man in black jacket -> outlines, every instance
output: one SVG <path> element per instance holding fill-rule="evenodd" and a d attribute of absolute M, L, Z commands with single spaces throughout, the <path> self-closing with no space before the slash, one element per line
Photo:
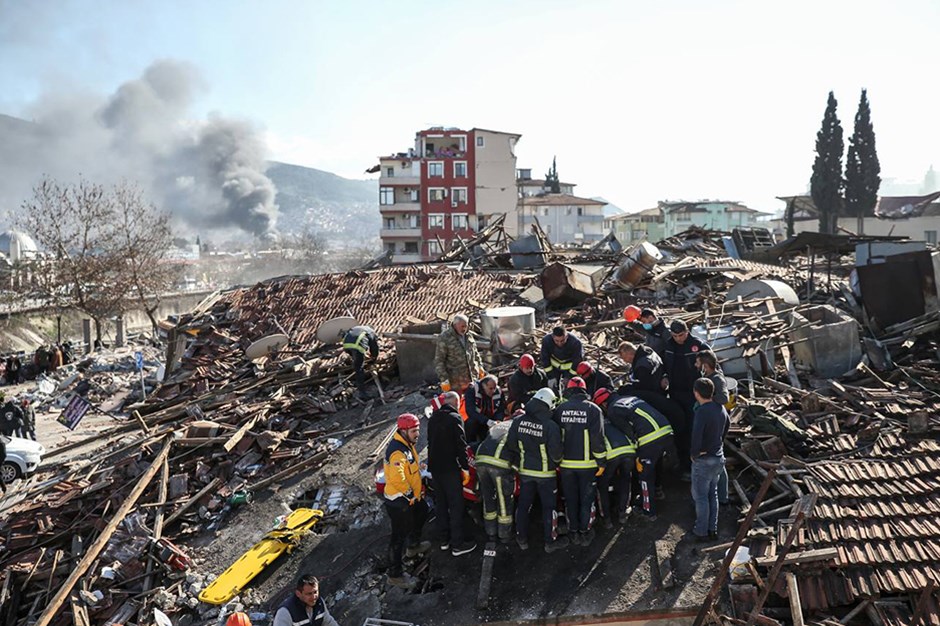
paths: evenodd
<path fill-rule="evenodd" d="M 708 344 L 691 335 L 685 322 L 675 319 L 670 325 L 670 338 L 667 342 L 664 363 L 668 384 L 669 397 L 682 407 L 684 417 L 683 424 L 673 424 L 676 431 L 676 445 L 678 449 L 680 462 L 684 480 L 690 480 L 690 470 L 691 464 L 689 452 L 693 411 L 695 400 L 693 393 L 694 382 L 701 376 L 695 362 L 697 356 L 700 352 L 711 349 Z"/>
<path fill-rule="evenodd" d="M 612 391 L 615 389 L 612 378 L 606 373 L 596 368 L 589 361 L 582 361 L 576 368 L 577 375 L 585 382 L 588 398 L 592 398 L 597 389 L 606 388 Z"/>
<path fill-rule="evenodd" d="M 460 395 L 451 391 L 440 394 L 431 405 L 435 408 L 428 421 L 428 468 L 431 473 L 437 493 L 436 509 L 439 531 L 442 537 L 441 550 L 450 550 L 453 556 L 459 556 L 473 551 L 477 544 L 464 540 L 463 524 L 464 507 L 463 486 L 469 478 L 469 467 L 463 421 L 459 411 Z"/>
<path fill-rule="evenodd" d="M 547 386 L 547 374 L 541 369 L 536 367 L 535 359 L 529 354 L 523 354 L 519 360 L 518 369 L 513 373 L 508 382 L 508 391 L 509 403 L 507 408 L 509 412 L 514 411 L 530 400 L 533 395 L 540 389 Z"/>
<path fill-rule="evenodd" d="M 343 349 L 352 358 L 357 386 L 361 393 L 368 379 L 364 369 L 365 358 L 368 353 L 373 361 L 379 356 L 379 345 L 377 335 L 371 327 L 365 326 L 356 326 L 347 332 L 343 341 Z"/>
<path fill-rule="evenodd" d="M 0 433 L 8 437 L 20 436 L 21 431 L 24 427 L 24 416 L 21 407 L 14 397 L 4 403 L 0 409 Z M 0 392 L 0 402 L 4 401 L 4 395 Z"/>
<path fill-rule="evenodd" d="M 543 337 L 540 354 L 542 366 L 549 379 L 549 387 L 557 391 L 561 381 L 566 381 L 575 374 L 575 368 L 583 359 L 583 345 L 579 338 L 572 333 L 568 332 L 564 326 L 557 326 L 553 328 L 552 333 Z"/>
<path fill-rule="evenodd" d="M 660 357 L 647 345 L 637 346 L 631 342 L 623 341 L 618 348 L 618 354 L 625 363 L 631 365 L 630 382 L 626 385 L 637 391 L 649 391 L 665 396 L 664 367 Z"/>
<path fill-rule="evenodd" d="M 649 347 L 662 359 L 665 354 L 666 343 L 669 338 L 669 331 L 664 321 L 658 317 L 655 311 L 648 308 L 642 310 L 638 319 L 638 324 L 645 336 L 645 344 Z"/>

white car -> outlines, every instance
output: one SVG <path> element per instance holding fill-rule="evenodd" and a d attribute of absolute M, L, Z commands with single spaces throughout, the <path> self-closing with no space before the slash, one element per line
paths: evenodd
<path fill-rule="evenodd" d="M 45 451 L 44 447 L 36 441 L 15 437 L 4 437 L 6 444 L 6 458 L 0 466 L 0 474 L 6 484 L 10 484 L 14 479 L 28 476 L 35 472 L 41 462 L 41 458 Z"/>

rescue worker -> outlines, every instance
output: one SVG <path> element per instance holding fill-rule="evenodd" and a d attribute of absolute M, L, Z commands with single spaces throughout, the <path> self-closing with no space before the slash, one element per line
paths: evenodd
<path fill-rule="evenodd" d="M 542 366 L 548 377 L 550 388 L 557 392 L 562 380 L 566 381 L 575 374 L 574 367 L 583 361 L 583 348 L 580 339 L 566 330 L 564 326 L 557 326 L 553 328 L 552 333 L 543 337 L 540 354 Z"/>
<path fill-rule="evenodd" d="M 645 345 L 649 347 L 662 359 L 665 357 L 666 343 L 669 338 L 669 331 L 664 321 L 658 317 L 654 310 L 649 308 L 645 308 L 641 311 L 638 321 L 640 327 L 645 337 Z"/>
<path fill-rule="evenodd" d="M 723 448 L 725 437 L 730 426 L 730 421 L 725 407 L 714 401 L 714 385 L 709 378 L 700 378 L 694 382 L 693 391 L 698 403 L 694 419 L 690 447 L 692 467 L 691 495 L 695 504 L 696 517 L 692 532 L 695 539 L 700 541 L 717 538 L 717 530 L 719 503 L 718 487 L 721 473 L 725 466 L 725 460 Z"/>
<path fill-rule="evenodd" d="M 35 429 L 35 423 L 36 419 L 35 410 L 28 398 L 23 397 L 21 401 L 21 410 L 23 414 L 23 425 L 21 428 L 21 437 L 25 438 L 29 438 L 36 442 L 37 439 Z"/>
<path fill-rule="evenodd" d="M 472 335 L 469 331 L 469 323 L 466 315 L 458 314 L 453 317 L 451 324 L 440 335 L 436 344 L 435 361 L 435 368 L 441 383 L 441 389 L 446 392 L 452 390 L 462 394 L 472 381 L 483 377 L 485 373 L 483 369 L 482 361 Z"/>
<path fill-rule="evenodd" d="M 337 621 L 332 617 L 319 593 L 319 581 L 314 575 L 304 574 L 298 580 L 296 584 L 294 594 L 282 603 L 275 614 L 272 626 L 338 626 Z"/>
<path fill-rule="evenodd" d="M 642 498 L 642 520 L 647 521 L 656 521 L 655 504 L 655 492 L 657 473 L 656 466 L 660 459 L 667 454 L 672 457 L 675 453 L 674 446 L 673 429 L 666 418 L 647 403 L 633 396 L 611 396 L 606 390 L 602 389 L 595 394 L 594 400 L 596 404 L 605 408 L 607 416 L 611 423 L 625 433 L 628 438 L 634 438 L 637 444 L 636 457 L 636 467 L 638 471 Z"/>
<path fill-rule="evenodd" d="M 589 398 L 591 398 L 598 388 L 606 388 L 613 392 L 615 388 L 612 378 L 606 373 L 597 369 L 589 361 L 583 361 L 576 366 L 577 375 L 582 378 L 586 386 L 586 390 Z"/>
<path fill-rule="evenodd" d="M 604 528 L 611 528 L 614 523 L 621 524 L 625 522 L 631 502 L 632 481 L 636 455 L 636 443 L 627 437 L 625 433 L 605 418 L 604 425 L 605 442 L 607 455 L 605 461 L 605 470 L 598 478 L 597 485 L 599 510 Z"/>
<path fill-rule="evenodd" d="M 18 402 L 13 398 L 4 403 L 0 409 L 0 433 L 8 437 L 19 436 L 24 427 L 24 416 L 21 408 Z M 4 401 L 4 395 L 0 392 L 0 402 Z"/>
<path fill-rule="evenodd" d="M 464 508 L 463 487 L 469 480 L 468 447 L 464 432 L 464 424 L 459 411 L 460 396 L 454 391 L 441 393 L 432 404 L 435 410 L 431 413 L 428 423 L 428 468 L 434 481 L 435 491 L 435 509 L 441 541 L 441 550 L 450 550 L 453 556 L 459 556 L 474 550 L 477 544 L 464 540 Z"/>
<path fill-rule="evenodd" d="M 530 400 L 537 390 L 547 386 L 547 375 L 542 369 L 536 367 L 535 359 L 529 354 L 524 354 L 520 357 L 517 369 L 508 380 L 508 392 L 509 402 L 507 406 L 509 412 L 517 409 Z"/>
<path fill-rule="evenodd" d="M 430 549 L 430 543 L 420 541 L 420 536 L 428 515 L 428 506 L 424 496 L 424 488 L 420 471 L 418 454 L 415 446 L 420 434 L 420 421 L 414 414 L 404 413 L 397 418 L 397 431 L 385 450 L 384 470 L 385 478 L 384 503 L 391 522 L 391 536 L 389 550 L 388 583 L 407 589 L 413 588 L 416 583 L 415 579 L 403 571 L 402 557 L 407 542 L 407 556 L 415 556 Z"/>
<path fill-rule="evenodd" d="M 519 455 L 520 492 L 516 512 L 516 540 L 522 550 L 528 550 L 529 513 L 537 494 L 542 510 L 543 533 L 545 542 L 544 548 L 549 554 L 568 545 L 568 539 L 557 535 L 556 495 L 557 489 L 556 469 L 563 458 L 563 452 L 560 429 L 552 418 L 553 407 L 556 399 L 555 393 L 550 388 L 543 388 L 536 392 L 531 400 L 526 404 L 523 415 L 513 420 L 510 427 L 506 445 L 512 454 Z"/>
<path fill-rule="evenodd" d="M 708 344 L 691 335 L 685 321 L 673 320 L 670 325 L 670 338 L 667 342 L 665 356 L 663 360 L 668 381 L 668 396 L 681 407 L 685 419 L 680 423 L 673 423 L 683 480 L 690 481 L 690 469 L 689 450 L 694 401 L 692 388 L 695 380 L 699 379 L 700 374 L 695 365 L 696 356 L 702 351 L 711 349 Z"/>
<path fill-rule="evenodd" d="M 367 352 L 373 361 L 379 356 L 379 347 L 378 338 L 374 330 L 368 326 L 356 326 L 349 330 L 344 337 L 342 348 L 352 359 L 355 372 L 355 377 L 358 390 L 362 393 L 368 378 L 364 369 Z"/>
<path fill-rule="evenodd" d="M 484 527 L 489 541 L 495 541 L 497 537 L 503 544 L 508 544 L 511 538 L 514 507 L 515 474 L 512 467 L 518 464 L 518 455 L 513 453 L 507 445 L 511 421 L 503 421 L 490 428 L 488 436 L 480 444 L 475 453 L 475 464 L 483 508 Z M 517 419 L 525 412 L 520 409 L 513 414 L 513 419 Z"/>
<path fill-rule="evenodd" d="M 493 375 L 486 375 L 480 380 L 475 382 L 468 386 L 464 393 L 466 421 L 466 439 L 473 444 L 477 443 L 485 438 L 489 428 L 493 423 L 503 421 L 506 415 L 505 399 L 498 385 L 498 379 Z"/>
<path fill-rule="evenodd" d="M 630 382 L 626 384 L 631 390 L 652 392 L 666 396 L 666 381 L 664 377 L 664 366 L 659 356 L 648 346 L 644 345 L 638 346 L 625 340 L 618 346 L 618 354 L 623 362 L 631 366 L 630 373 Z"/>
<path fill-rule="evenodd" d="M 555 408 L 553 418 L 562 430 L 563 454 L 560 474 L 570 541 L 576 545 L 589 546 L 595 534 L 592 528 L 593 506 L 596 496 L 595 484 L 596 478 L 604 473 L 604 461 L 606 457 L 603 422 L 604 416 L 600 408 L 589 400 L 584 380 L 576 376 L 568 381 L 563 403 Z"/>

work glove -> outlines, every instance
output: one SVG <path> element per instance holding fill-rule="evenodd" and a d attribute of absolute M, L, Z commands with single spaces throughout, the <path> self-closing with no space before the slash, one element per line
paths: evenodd
<path fill-rule="evenodd" d="M 489 428 L 493 428 L 496 424 L 497 426 L 498 422 L 494 420 L 487 420 L 487 427 Z"/>
<path fill-rule="evenodd" d="M 441 386 L 442 392 L 447 392 L 451 391 L 451 385 L 449 380 L 446 380 L 441 382 Z"/>
<path fill-rule="evenodd" d="M 602 477 L 605 471 L 605 467 L 604 466 L 600 466 L 597 470 L 595 474 L 596 477 Z"/>
<path fill-rule="evenodd" d="M 486 373 L 484 369 L 480 368 L 477 370 L 478 380 L 479 380 L 485 377 Z"/>
<path fill-rule="evenodd" d="M 463 486 L 467 486 L 469 484 L 471 479 L 470 474 L 468 470 L 461 470 L 462 478 L 462 484 Z"/>
<path fill-rule="evenodd" d="M 636 458 L 635 463 L 636 469 L 638 473 L 641 473 L 643 468 L 643 464 L 639 458 Z"/>

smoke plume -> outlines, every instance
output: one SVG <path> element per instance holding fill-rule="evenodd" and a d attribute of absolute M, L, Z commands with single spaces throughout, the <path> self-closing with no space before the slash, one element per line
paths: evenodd
<path fill-rule="evenodd" d="M 143 185 L 157 204 L 194 230 L 237 228 L 261 238 L 275 238 L 278 211 L 275 186 L 265 174 L 265 144 L 258 130 L 250 122 L 213 115 L 208 120 L 194 121 L 188 116 L 194 99 L 204 87 L 198 73 L 189 64 L 166 60 L 151 64 L 140 78 L 124 83 L 107 99 L 79 93 L 48 95 L 35 104 L 29 112 L 30 123 L 0 115 L 0 206 L 14 212 L 31 194 L 31 189 L 44 174 L 68 183 L 81 175 L 95 182 L 112 183 L 125 178 Z"/>

